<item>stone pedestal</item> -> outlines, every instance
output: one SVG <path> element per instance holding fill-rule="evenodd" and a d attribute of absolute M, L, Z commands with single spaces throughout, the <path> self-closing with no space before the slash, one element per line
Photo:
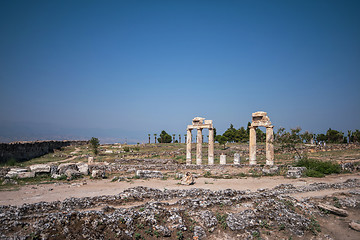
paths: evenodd
<path fill-rule="evenodd" d="M 249 129 L 250 129 L 249 144 L 249 164 L 252 165 L 256 165 L 257 161 L 256 163 L 256 127 L 254 127 L 250 126 Z"/>
<path fill-rule="evenodd" d="M 213 165 L 214 163 L 214 131 L 213 129 L 209 129 L 209 134 L 208 151 L 208 165 Z"/>
<path fill-rule="evenodd" d="M 274 165 L 274 150 L 273 143 L 274 139 L 273 132 L 273 127 L 271 126 L 266 128 L 266 165 L 270 165 L 270 166 Z"/>
<path fill-rule="evenodd" d="M 186 164 L 189 165 L 190 165 L 192 161 L 191 160 L 191 148 L 192 134 L 190 129 L 187 129 L 186 146 Z"/>
<path fill-rule="evenodd" d="M 235 153 L 234 156 L 234 164 L 239 165 L 240 163 L 240 154 L 239 153 Z"/>
<path fill-rule="evenodd" d="M 220 163 L 221 165 L 226 164 L 226 155 L 225 154 L 221 154 L 220 157 Z"/>
<path fill-rule="evenodd" d="M 198 165 L 202 165 L 202 129 L 200 128 L 198 129 L 197 130 L 197 140 L 196 157 L 196 164 Z"/>

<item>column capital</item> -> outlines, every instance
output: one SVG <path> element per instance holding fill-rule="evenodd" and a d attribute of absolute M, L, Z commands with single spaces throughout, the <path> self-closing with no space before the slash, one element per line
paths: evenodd
<path fill-rule="evenodd" d="M 272 125 L 268 126 L 265 128 L 274 128 L 274 126 Z"/>

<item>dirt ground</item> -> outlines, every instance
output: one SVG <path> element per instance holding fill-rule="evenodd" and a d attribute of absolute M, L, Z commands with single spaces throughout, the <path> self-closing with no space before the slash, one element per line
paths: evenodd
<path fill-rule="evenodd" d="M 61 201 L 67 198 L 73 197 L 77 198 L 84 197 L 89 197 L 105 195 L 115 195 L 128 188 L 139 186 L 155 188 L 162 190 L 167 189 L 180 189 L 201 188 L 213 190 L 218 190 L 227 189 L 256 191 L 258 189 L 272 188 L 280 184 L 292 184 L 295 186 L 302 186 L 316 182 L 327 183 L 333 183 L 342 182 L 350 178 L 356 178 L 360 179 L 360 173 L 353 174 L 331 175 L 324 178 L 312 178 L 288 179 L 281 176 L 254 178 L 250 177 L 237 179 L 224 179 L 202 178 L 195 179 L 196 183 L 190 186 L 179 185 L 180 180 L 169 179 L 165 180 L 153 179 L 144 180 L 140 179 L 135 179 L 130 182 L 113 182 L 109 179 L 97 180 L 83 179 L 66 183 L 41 184 L 21 186 L 19 190 L 9 190 L 0 192 L 0 205 L 21 205 L 25 203 L 34 203 L 43 201 L 47 202 L 56 201 Z M 342 190 L 335 190 L 335 189 L 316 192 L 310 192 L 294 194 L 294 197 L 299 198 L 328 195 Z"/>

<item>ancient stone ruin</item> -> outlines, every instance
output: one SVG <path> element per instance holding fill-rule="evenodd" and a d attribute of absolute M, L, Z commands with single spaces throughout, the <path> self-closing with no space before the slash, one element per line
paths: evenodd
<path fill-rule="evenodd" d="M 252 113 L 252 122 L 250 127 L 249 146 L 249 164 L 254 166 L 257 162 L 256 161 L 256 128 L 259 127 L 266 127 L 266 165 L 274 165 L 274 151 L 273 142 L 274 138 L 273 133 L 273 127 L 271 122 L 266 112 L 258 111 L 259 112 Z"/>
<path fill-rule="evenodd" d="M 192 125 L 188 125 L 187 130 L 187 136 L 186 141 L 187 145 L 186 150 L 186 164 L 188 165 L 192 163 L 191 156 L 192 133 L 192 129 L 197 129 L 197 138 L 196 159 L 196 164 L 198 165 L 202 165 L 202 147 L 203 139 L 202 130 L 205 128 L 209 129 L 208 153 L 208 164 L 213 166 L 214 162 L 214 131 L 213 127 L 212 120 L 205 120 L 205 118 L 197 117 L 195 117 L 192 121 Z"/>

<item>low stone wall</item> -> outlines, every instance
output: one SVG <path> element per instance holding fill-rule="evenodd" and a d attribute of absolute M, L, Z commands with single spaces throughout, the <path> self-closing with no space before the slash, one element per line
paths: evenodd
<path fill-rule="evenodd" d="M 4 143 L 0 143 L 0 163 L 4 163 L 10 159 L 14 159 L 19 162 L 28 160 L 34 158 L 39 157 L 53 151 L 55 149 L 59 149 L 62 147 L 73 145 L 83 145 L 88 144 L 88 141 L 70 141 L 64 140 L 66 141 L 40 141 L 22 142 Z"/>

